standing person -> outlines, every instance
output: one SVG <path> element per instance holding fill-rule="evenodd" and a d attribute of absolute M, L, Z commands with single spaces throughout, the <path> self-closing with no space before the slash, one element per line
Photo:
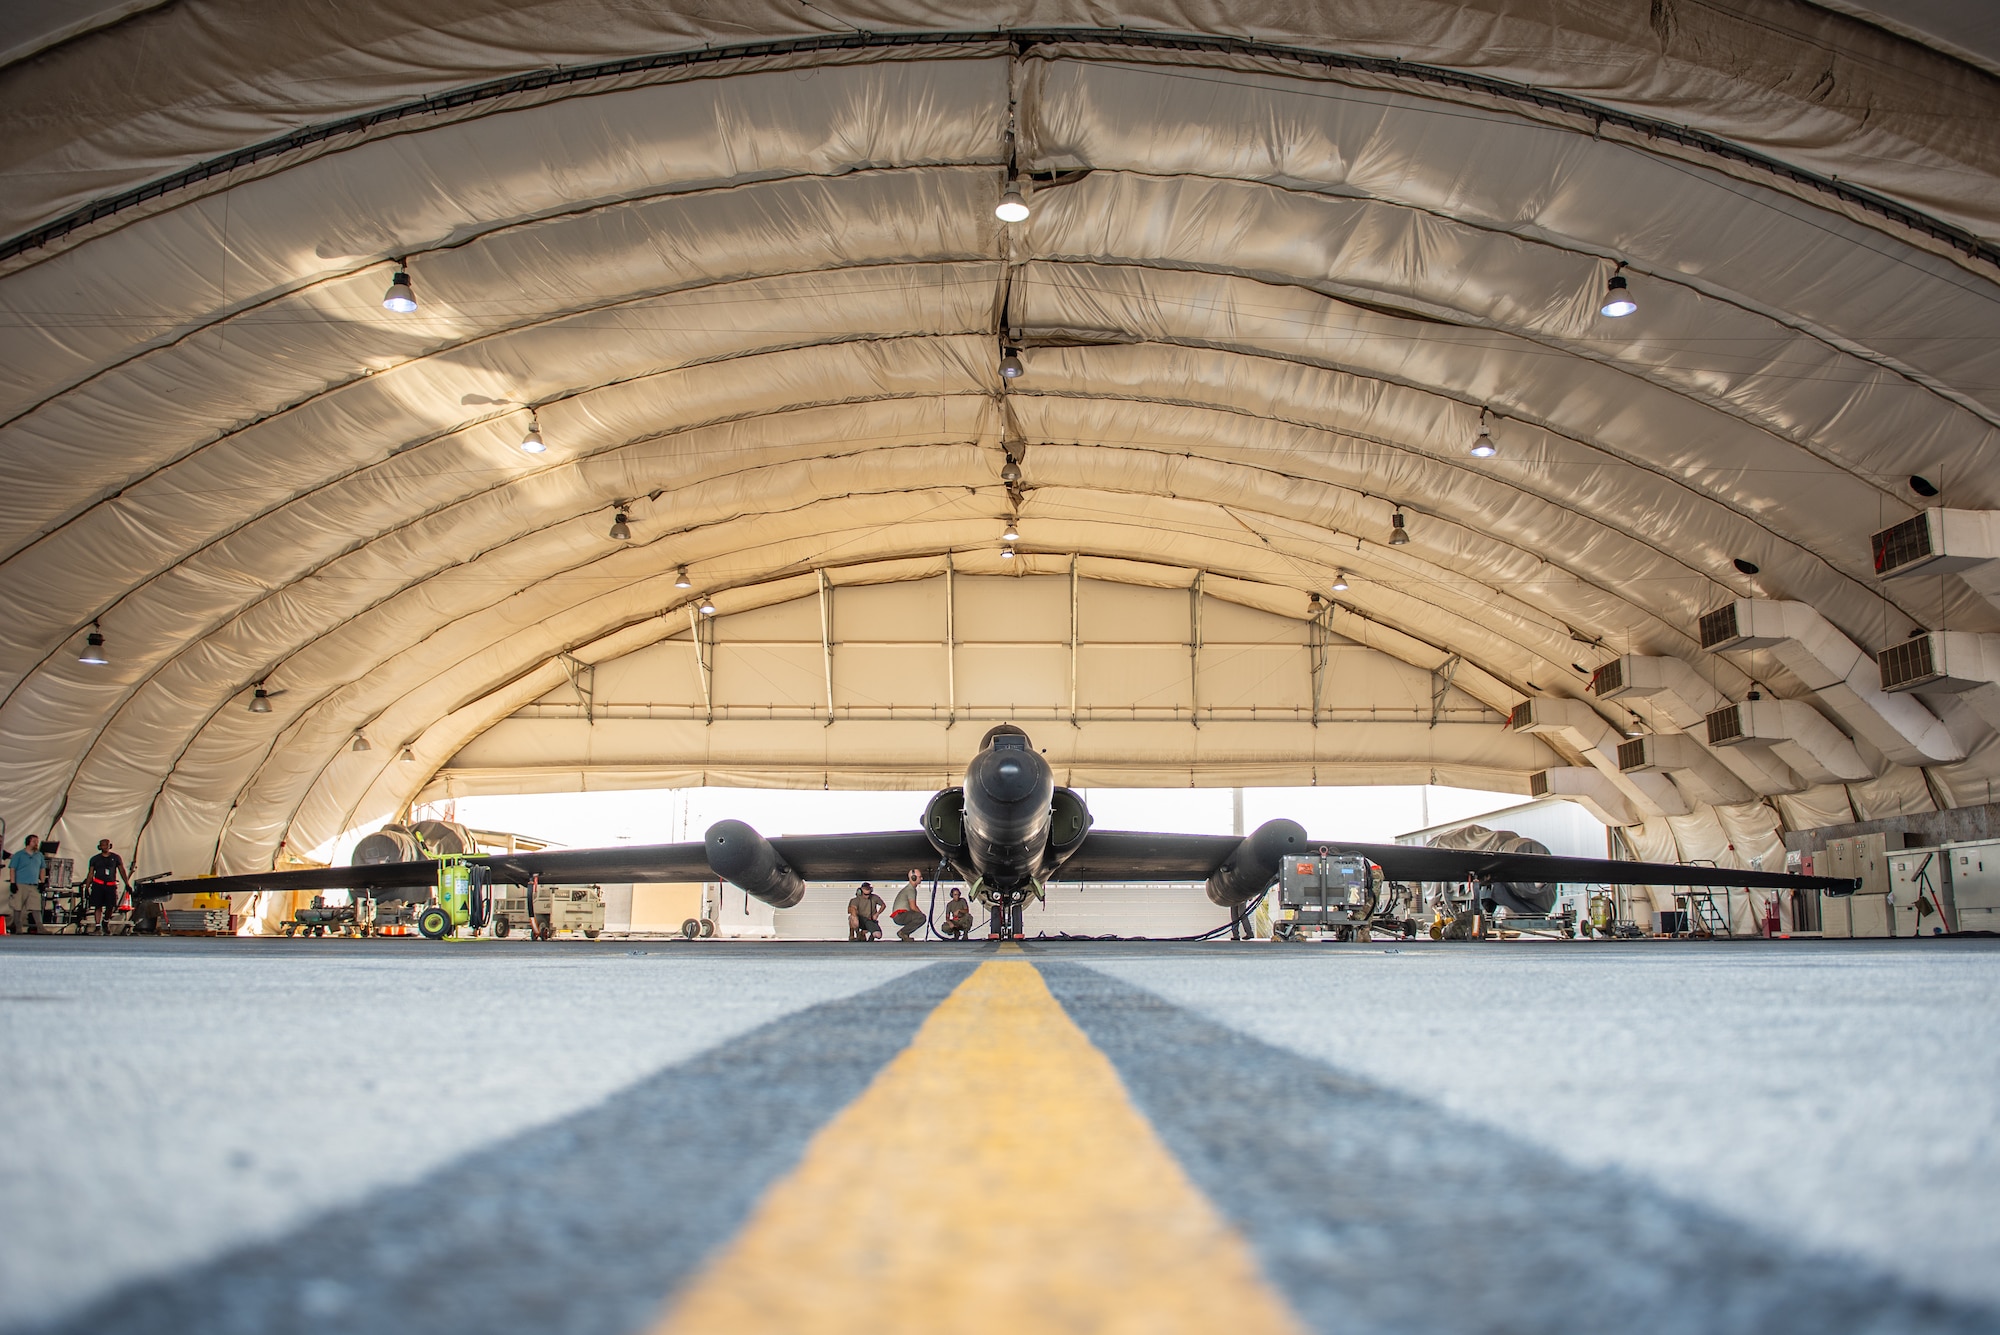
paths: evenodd
<path fill-rule="evenodd" d="M 97 845 L 97 853 L 89 860 L 87 874 L 87 902 L 96 924 L 102 933 L 109 934 L 109 914 L 116 909 L 120 899 L 119 885 L 122 880 L 126 893 L 130 891 L 130 879 L 122 857 L 113 851 L 112 841 L 102 838 Z"/>
<path fill-rule="evenodd" d="M 970 903 L 965 898 L 962 888 L 953 886 L 942 925 L 943 934 L 952 939 L 963 941 L 968 937 L 973 921 Z"/>
<path fill-rule="evenodd" d="M 915 932 L 927 922 L 927 914 L 918 906 L 917 897 L 921 890 L 922 872 L 920 868 L 912 868 L 908 873 L 906 884 L 898 891 L 890 917 L 898 926 L 898 939 L 906 942 L 911 941 Z"/>
<path fill-rule="evenodd" d="M 871 883 L 864 882 L 857 889 L 856 893 L 849 903 L 850 940 L 879 940 L 881 936 L 879 919 L 886 903 L 875 893 Z"/>
<path fill-rule="evenodd" d="M 42 885 L 46 877 L 46 858 L 40 850 L 38 836 L 28 835 L 22 849 L 16 852 L 7 860 L 10 888 L 7 912 L 9 930 L 16 933 L 40 930 L 44 906 Z"/>

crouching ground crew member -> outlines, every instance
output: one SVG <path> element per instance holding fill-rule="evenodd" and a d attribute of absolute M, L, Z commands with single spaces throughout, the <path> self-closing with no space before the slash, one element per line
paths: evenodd
<path fill-rule="evenodd" d="M 871 883 L 864 882 L 859 887 L 848 905 L 851 941 L 879 940 L 882 934 L 879 919 L 886 903 L 875 893 Z"/>
<path fill-rule="evenodd" d="M 6 909 L 8 931 L 16 933 L 40 929 L 43 912 L 42 884 L 46 874 L 46 859 L 39 849 L 38 836 L 28 835 L 22 850 L 15 852 L 7 861 L 9 885 Z"/>
<path fill-rule="evenodd" d="M 942 923 L 942 932 L 946 937 L 961 941 L 967 940 L 973 921 L 970 902 L 965 899 L 963 889 L 955 886 L 952 890 Z"/>
<path fill-rule="evenodd" d="M 907 942 L 913 940 L 915 932 L 922 928 L 928 917 L 917 903 L 917 897 L 921 889 L 922 869 L 912 868 L 909 872 L 906 884 L 898 891 L 890 917 L 898 926 L 898 939 Z"/>

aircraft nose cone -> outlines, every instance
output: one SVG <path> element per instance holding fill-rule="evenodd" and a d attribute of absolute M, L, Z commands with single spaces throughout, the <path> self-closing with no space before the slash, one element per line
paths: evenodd
<path fill-rule="evenodd" d="M 1029 795 L 1035 785 L 1035 776 L 1031 766 L 1022 758 L 1010 755 L 998 759 L 989 770 L 988 790 L 997 799 L 1003 801 L 1016 801 Z"/>

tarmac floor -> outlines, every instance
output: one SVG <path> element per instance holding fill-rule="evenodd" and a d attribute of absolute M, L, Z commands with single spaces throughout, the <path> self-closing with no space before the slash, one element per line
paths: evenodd
<path fill-rule="evenodd" d="M 2000 1332 L 2000 941 L 1261 945 L 1067 942 L 993 946 L 630 941 L 494 943 L 6 938 L 0 941 L 0 1112 L 14 1148 L 0 1166 L 0 1330 L 66 1332 L 1039 1332 Z"/>

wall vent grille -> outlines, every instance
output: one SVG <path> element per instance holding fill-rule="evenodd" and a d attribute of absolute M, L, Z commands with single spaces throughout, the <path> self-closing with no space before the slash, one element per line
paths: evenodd
<path fill-rule="evenodd" d="M 1646 738 L 1638 738 L 1621 743 L 1618 748 L 1618 762 L 1621 772 L 1627 772 L 1642 769 L 1648 764 Z"/>
<path fill-rule="evenodd" d="M 1922 514 L 1876 533 L 1871 538 L 1875 572 L 1879 574 L 1889 574 L 1903 567 L 1929 558 L 1934 552 L 1928 514 Z"/>
<path fill-rule="evenodd" d="M 1732 704 L 1710 713 L 1705 719 L 1709 744 L 1712 746 L 1743 738 L 1744 734 L 1739 706 Z"/>
<path fill-rule="evenodd" d="M 1512 729 L 1520 730 L 1533 725 L 1534 719 L 1533 700 L 1524 700 L 1515 706 L 1510 714 L 1509 725 Z"/>
<path fill-rule="evenodd" d="M 1732 602 L 1701 616 L 1699 623 L 1700 643 L 1705 650 L 1740 638 L 1736 604 Z"/>
<path fill-rule="evenodd" d="M 1623 688 L 1625 684 L 1622 660 L 1613 660 L 1598 667 L 1592 675 L 1591 682 L 1592 693 L 1599 697 L 1603 698 Z"/>
<path fill-rule="evenodd" d="M 1530 774 L 1530 795 L 1535 798 L 1545 797 L 1549 794 L 1550 786 L 1547 771 L 1538 771 Z"/>
<path fill-rule="evenodd" d="M 1939 677 L 1930 636 L 1926 634 L 1905 640 L 1884 650 L 1878 660 L 1882 688 L 1886 690 L 1896 690 Z"/>

